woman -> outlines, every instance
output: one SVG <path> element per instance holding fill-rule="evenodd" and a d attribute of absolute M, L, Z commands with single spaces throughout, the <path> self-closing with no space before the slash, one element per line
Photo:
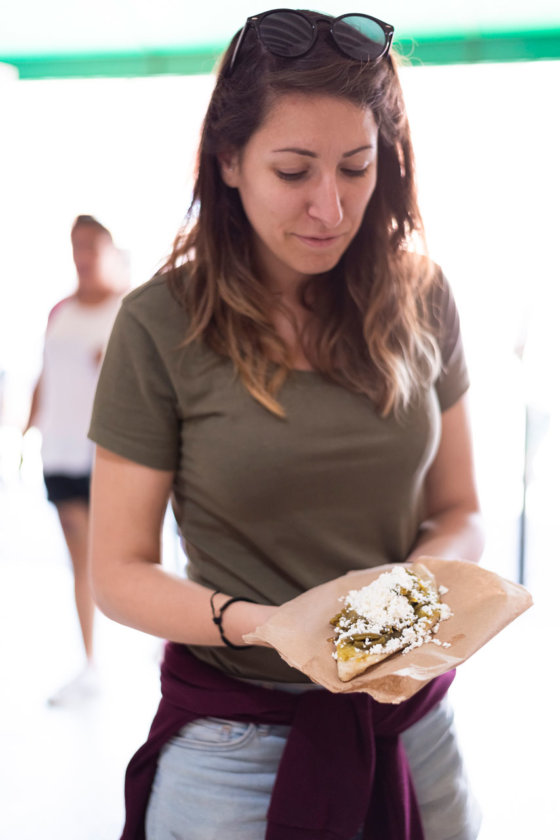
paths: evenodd
<path fill-rule="evenodd" d="M 71 680 L 49 698 L 50 705 L 69 704 L 83 699 L 97 692 L 97 676 L 94 660 L 94 607 L 88 565 L 88 529 L 90 476 L 93 458 L 93 446 L 86 436 L 102 357 L 124 289 L 124 267 L 121 256 L 108 229 L 91 215 L 80 215 L 75 219 L 71 231 L 72 252 L 77 275 L 77 287 L 73 294 L 58 302 L 50 312 L 45 336 L 42 371 L 34 390 L 27 428 L 37 424 L 42 434 L 42 462 L 48 499 L 56 508 L 73 568 L 75 601 L 85 656 L 84 668 Z"/>
<path fill-rule="evenodd" d="M 452 677 L 445 675 L 407 703 L 388 708 L 363 695 L 334 695 L 313 686 L 269 648 L 246 645 L 243 636 L 268 619 L 282 602 L 352 569 L 412 560 L 423 554 L 477 561 L 482 548 L 465 394 L 468 386 L 454 302 L 440 271 L 410 249 L 422 229 L 415 197 L 412 149 L 395 63 L 389 53 L 393 28 L 364 15 L 331 18 L 310 12 L 275 11 L 250 18 L 224 55 L 204 124 L 189 224 L 179 234 L 165 270 L 127 298 L 113 331 L 97 394 L 91 433 L 98 446 L 93 486 L 93 576 L 99 605 L 114 619 L 169 640 L 162 669 L 163 700 L 148 741 L 128 767 L 126 838 L 291 838 L 296 837 L 475 838 L 478 820 L 466 789 L 444 694 Z M 162 517 L 170 494 L 189 557 L 188 580 L 171 576 L 159 566 Z M 415 795 L 397 736 L 403 730 Z"/>

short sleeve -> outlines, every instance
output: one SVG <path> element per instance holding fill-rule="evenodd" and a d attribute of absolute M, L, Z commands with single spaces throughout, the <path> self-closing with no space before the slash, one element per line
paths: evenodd
<path fill-rule="evenodd" d="M 177 466 L 179 442 L 179 423 L 175 393 L 163 359 L 149 331 L 127 307 L 125 300 L 117 316 L 106 351 L 97 387 L 89 433 L 89 437 L 97 444 L 121 456 L 155 469 L 172 470 Z"/>
<path fill-rule="evenodd" d="M 456 403 L 467 390 L 469 386 L 469 376 L 461 334 L 459 313 L 449 283 L 441 273 L 432 291 L 431 300 L 431 314 L 441 355 L 442 367 L 439 375 L 435 383 L 435 387 L 442 413 Z"/>

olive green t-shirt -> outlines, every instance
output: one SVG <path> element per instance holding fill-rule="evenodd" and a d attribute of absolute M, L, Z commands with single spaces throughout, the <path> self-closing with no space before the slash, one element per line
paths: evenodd
<path fill-rule="evenodd" d="M 371 402 L 311 371 L 293 371 L 279 394 L 287 418 L 275 417 L 252 398 L 236 376 L 231 362 L 201 344 L 182 347 L 188 317 L 169 292 L 164 277 L 157 276 L 125 297 L 105 355 L 94 406 L 90 436 L 100 446 L 148 467 L 174 471 L 172 505 L 188 554 L 187 576 L 211 589 L 277 606 L 312 587 L 350 571 L 405 560 L 414 543 L 423 517 L 423 482 L 438 447 L 442 412 L 455 403 L 469 386 L 455 305 L 446 282 L 433 300 L 433 324 L 437 324 L 444 369 L 435 383 L 400 419 L 380 417 Z M 291 682 L 306 681 L 304 676 L 287 665 L 273 650 L 259 647 L 238 651 L 224 647 L 192 647 L 193 654 L 233 675 L 245 678 Z"/>

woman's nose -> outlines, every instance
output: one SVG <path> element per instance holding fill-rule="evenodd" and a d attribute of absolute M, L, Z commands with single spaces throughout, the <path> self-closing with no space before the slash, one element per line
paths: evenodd
<path fill-rule="evenodd" d="M 329 177 L 324 177 L 319 182 L 313 191 L 308 204 L 308 212 L 311 217 L 322 222 L 326 228 L 332 229 L 339 225 L 343 217 L 343 212 L 339 186 L 335 178 Z"/>

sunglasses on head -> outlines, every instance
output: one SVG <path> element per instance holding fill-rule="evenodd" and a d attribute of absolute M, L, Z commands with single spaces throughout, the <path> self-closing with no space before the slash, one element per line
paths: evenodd
<path fill-rule="evenodd" d="M 249 17 L 238 39 L 229 67 L 229 73 L 232 73 L 242 44 L 249 28 L 254 28 L 263 47 L 276 56 L 287 58 L 298 58 L 308 53 L 313 47 L 317 39 L 319 24 L 326 24 L 336 47 L 345 56 L 355 60 L 377 62 L 389 52 L 394 34 L 394 27 L 380 20 L 368 15 L 358 13 L 344 14 L 334 19 L 318 18 L 311 18 L 301 11 L 285 9 L 277 9 Z"/>

